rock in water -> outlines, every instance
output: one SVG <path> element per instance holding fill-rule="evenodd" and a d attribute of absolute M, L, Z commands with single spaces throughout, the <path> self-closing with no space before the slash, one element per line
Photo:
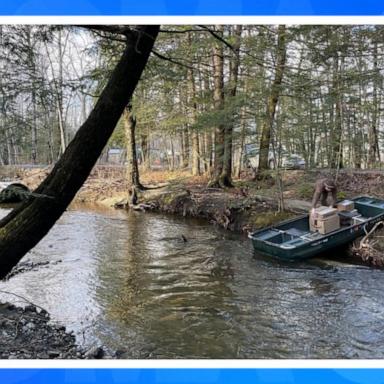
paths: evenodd
<path fill-rule="evenodd" d="M 21 202 L 27 199 L 31 194 L 31 192 L 28 187 L 20 183 L 14 183 L 9 185 L 4 189 L 0 192 L 0 203 L 16 203 Z"/>

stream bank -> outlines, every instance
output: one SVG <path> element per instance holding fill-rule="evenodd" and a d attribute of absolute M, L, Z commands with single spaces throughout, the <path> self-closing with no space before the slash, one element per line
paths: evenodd
<path fill-rule="evenodd" d="M 190 176 L 189 170 L 165 171 L 149 171 L 141 172 L 141 183 L 150 189 L 139 194 L 139 203 L 147 204 L 155 211 L 187 217 L 194 217 L 201 218 L 231 231 L 248 232 L 276 223 L 294 216 L 308 212 L 310 208 L 314 185 L 317 179 L 326 177 L 337 178 L 338 190 L 338 198 L 343 199 L 361 195 L 384 196 L 384 172 L 380 170 L 342 170 L 336 175 L 334 170 L 321 169 L 311 170 L 281 170 L 283 194 L 286 212 L 278 212 L 277 202 L 279 193 L 273 176 L 265 179 L 256 181 L 246 177 L 234 181 L 235 188 L 221 189 L 207 188 L 208 176 Z M 75 202 L 88 203 L 99 203 L 109 207 L 116 206 L 122 207 L 127 206 L 127 198 L 129 187 L 126 178 L 126 172 L 125 167 L 112 166 L 96 166 L 83 186 L 75 197 Z M 22 170 L 18 174 L 22 182 L 32 190 L 37 187 L 49 172 L 49 168 Z"/>
<path fill-rule="evenodd" d="M 268 226 L 294 216 L 292 211 L 278 212 L 275 200 L 256 195 L 249 196 L 245 192 L 238 188 L 224 191 L 220 189 L 198 186 L 180 187 L 179 185 L 169 184 L 169 185 L 158 189 L 142 191 L 138 193 L 138 201 L 146 206 L 155 211 L 186 217 L 191 217 L 203 219 L 227 230 L 245 233 Z"/>
<path fill-rule="evenodd" d="M 49 315 L 44 309 L 31 305 L 21 308 L 8 303 L 0 303 L 0 310 L 1 337 L 0 354 L 0 359 L 65 359 L 84 358 L 84 353 L 77 348 L 74 335 L 66 332 L 65 327 L 61 326 L 57 326 L 49 323 L 50 319 Z"/>

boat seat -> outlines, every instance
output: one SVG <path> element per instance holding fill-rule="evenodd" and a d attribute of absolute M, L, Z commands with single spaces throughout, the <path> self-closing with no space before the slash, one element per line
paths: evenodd
<path fill-rule="evenodd" d="M 283 243 L 283 245 L 291 245 L 296 246 L 306 243 L 306 241 L 304 239 L 300 238 L 296 238 L 294 239 L 293 239 L 289 241 Z"/>
<path fill-rule="evenodd" d="M 258 236 L 258 239 L 261 240 L 266 240 L 270 239 L 274 237 L 281 232 L 278 231 L 273 229 L 272 229 Z"/>
<path fill-rule="evenodd" d="M 298 237 L 308 234 L 308 231 L 302 230 L 295 228 L 290 228 L 285 231 L 285 233 L 289 234 L 293 236 L 300 236 Z"/>
<path fill-rule="evenodd" d="M 324 235 L 321 234 L 317 232 L 309 232 L 302 236 L 301 235 L 301 239 L 308 241 L 310 241 L 322 238 Z"/>

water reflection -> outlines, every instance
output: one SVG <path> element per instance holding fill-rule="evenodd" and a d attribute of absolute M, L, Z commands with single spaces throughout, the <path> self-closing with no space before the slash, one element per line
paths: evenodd
<path fill-rule="evenodd" d="M 15 276 L 10 281 L 1 283 L 0 288 L 20 294 L 49 310 L 54 319 L 67 325 L 77 333 L 79 342 L 87 344 L 100 343 L 112 349 L 125 351 L 124 356 L 130 358 L 378 358 L 384 357 L 383 322 L 384 316 L 383 271 L 345 264 L 318 260 L 299 263 L 283 263 L 253 254 L 251 245 L 246 238 L 220 231 L 204 223 L 136 212 L 129 213 L 99 210 L 81 211 L 68 211 L 43 241 L 27 256 L 32 260 L 63 260 L 57 264 Z"/>

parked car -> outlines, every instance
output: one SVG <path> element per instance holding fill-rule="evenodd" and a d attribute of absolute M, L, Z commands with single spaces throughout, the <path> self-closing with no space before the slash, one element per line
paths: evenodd
<path fill-rule="evenodd" d="M 251 143 L 253 144 L 246 144 L 244 150 L 244 162 L 246 167 L 248 168 L 257 169 L 259 165 L 259 146 L 256 144 Z M 269 151 L 268 158 L 268 163 L 270 168 L 273 169 L 275 165 L 275 160 L 272 151 Z"/>
<path fill-rule="evenodd" d="M 304 159 L 300 156 L 296 154 L 292 154 L 285 157 L 283 155 L 282 163 L 282 167 L 288 169 L 304 169 L 306 165 L 306 163 Z"/>
<path fill-rule="evenodd" d="M 296 154 L 289 154 L 287 151 L 283 150 L 281 154 L 281 167 L 288 169 L 304 169 L 306 164 L 304 159 L 300 155 Z M 245 166 L 253 169 L 257 169 L 259 165 L 259 146 L 253 143 L 251 144 L 246 144 L 244 151 L 244 158 Z M 268 164 L 270 169 L 274 169 L 277 163 L 277 159 L 275 159 L 274 152 L 270 150 L 268 156 Z"/>

